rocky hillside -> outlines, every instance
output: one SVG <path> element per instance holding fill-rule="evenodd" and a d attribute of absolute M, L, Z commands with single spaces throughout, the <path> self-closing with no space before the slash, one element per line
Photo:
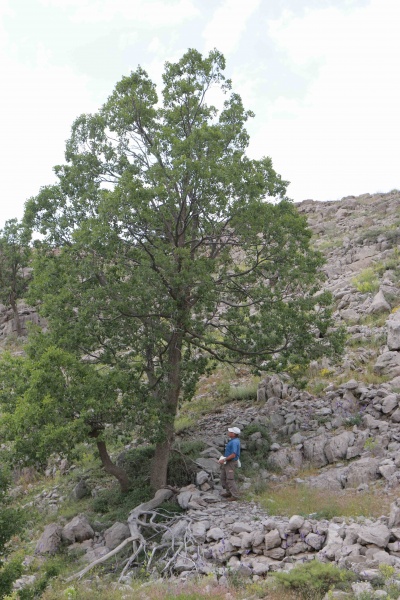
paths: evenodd
<path fill-rule="evenodd" d="M 199 418 L 195 426 L 180 432 L 180 439 L 200 439 L 205 445 L 195 460 L 197 470 L 192 483 L 178 490 L 170 490 L 166 497 L 174 498 L 184 512 L 178 515 L 164 514 L 164 525 L 156 525 L 157 501 L 132 511 L 126 522 L 109 523 L 107 529 L 90 516 L 80 515 L 82 497 L 98 496 L 100 489 L 90 486 L 90 474 L 82 477 L 84 493 L 52 480 L 54 476 L 60 481 L 77 467 L 59 464 L 48 470 L 46 487 L 31 498 L 31 506 L 53 516 L 50 523 L 31 539 L 31 559 L 56 554 L 64 547 L 79 557 L 74 570 L 92 582 L 91 567 L 104 563 L 133 541 L 133 559 L 126 561 L 120 580 L 127 598 L 139 597 L 131 594 L 140 564 L 134 559 L 141 543 L 146 552 L 145 568 L 153 579 L 168 576 L 178 581 L 189 581 L 196 575 L 211 574 L 219 586 L 229 583 L 228 574 L 236 573 L 252 582 L 263 581 L 267 573 L 291 569 L 314 558 L 352 570 L 357 579 L 347 596 L 332 595 L 328 597 L 356 597 L 376 589 L 382 577 L 381 564 L 390 567 L 400 595 L 400 457 L 400 309 L 400 226 L 400 192 L 349 197 L 335 202 L 304 201 L 297 207 L 307 218 L 314 235 L 314 244 L 327 258 L 325 287 L 332 292 L 335 302 L 335 320 L 347 330 L 346 354 L 338 366 L 324 359 L 314 362 L 296 385 L 286 373 L 265 377 L 259 382 L 256 398 L 216 405 L 216 410 Z M 268 490 L 283 488 L 289 497 L 297 489 L 320 490 L 333 498 L 361 497 L 366 493 L 386 501 L 387 513 L 370 519 L 363 516 L 323 518 L 316 514 L 279 515 L 268 509 Z M 243 441 L 244 455 L 248 454 L 241 477 L 242 501 L 226 504 L 220 497 L 218 458 L 224 446 L 224 432 L 233 424 L 248 432 Z M 69 519 L 58 516 L 68 495 L 73 492 L 76 505 L 75 518 Z M 33 583 L 37 576 L 34 571 L 25 574 L 15 585 L 16 589 Z M 9 315 L 2 310 L 3 333 L 12 331 Z M 166 549 L 163 558 L 153 561 L 156 547 Z M 265 447 L 266 431 L 269 439 L 269 455 L 256 452 Z M 15 488 L 15 497 L 23 495 L 22 486 Z M 155 539 L 144 535 L 152 527 Z M 37 319 L 33 311 L 28 318 Z"/>

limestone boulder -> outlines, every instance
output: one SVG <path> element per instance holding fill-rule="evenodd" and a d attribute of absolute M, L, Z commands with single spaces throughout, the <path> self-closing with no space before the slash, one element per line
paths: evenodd
<path fill-rule="evenodd" d="M 207 540 L 209 541 L 211 540 L 218 541 L 224 538 L 224 533 L 222 529 L 218 527 L 215 527 L 210 529 L 207 533 Z"/>
<path fill-rule="evenodd" d="M 393 528 L 397 528 L 400 524 L 400 498 L 397 498 L 390 506 L 390 512 L 388 524 L 388 527 L 392 529 Z M 398 539 L 400 539 L 400 528 L 398 531 Z M 393 531 L 394 535 L 396 535 L 395 531 L 394 533 Z"/>
<path fill-rule="evenodd" d="M 398 310 L 392 315 L 391 315 L 387 322 L 388 333 L 387 338 L 387 344 L 390 351 L 400 351 L 400 310 Z"/>
<path fill-rule="evenodd" d="M 325 446 L 324 451 L 326 457 L 330 463 L 333 463 L 346 458 L 347 453 L 349 446 L 353 445 L 355 440 L 355 436 L 353 432 L 347 431 L 342 432 L 342 433 L 331 438 Z"/>
<path fill-rule="evenodd" d="M 309 533 L 305 538 L 305 543 L 312 548 L 317 551 L 321 549 L 322 548 L 325 541 L 325 536 L 314 533 Z"/>
<path fill-rule="evenodd" d="M 391 309 L 390 305 L 387 301 L 382 290 L 379 291 L 375 296 L 368 310 L 366 311 L 370 314 L 390 313 Z"/>
<path fill-rule="evenodd" d="M 300 529 L 304 525 L 305 519 L 303 516 L 298 515 L 294 515 L 289 519 L 288 528 L 291 531 L 296 531 Z"/>
<path fill-rule="evenodd" d="M 115 548 L 130 536 L 130 531 L 128 525 L 120 522 L 116 522 L 109 528 L 104 532 L 105 542 L 106 546 L 111 550 Z"/>
<path fill-rule="evenodd" d="M 380 355 L 377 360 L 374 366 L 374 372 L 380 375 L 388 375 L 392 377 L 396 377 L 400 375 L 400 351 L 387 351 Z"/>
<path fill-rule="evenodd" d="M 304 440 L 303 449 L 305 459 L 310 462 L 313 466 L 320 467 L 325 466 L 328 462 L 327 458 L 324 451 L 325 446 L 329 440 L 325 434 Z"/>
<path fill-rule="evenodd" d="M 394 394 L 390 394 L 383 399 L 382 404 L 382 411 L 385 415 L 391 412 L 398 407 L 398 403 L 397 394 L 393 393 Z"/>
<path fill-rule="evenodd" d="M 361 484 L 369 483 L 379 478 L 379 474 L 378 470 L 379 464 L 378 460 L 370 457 L 365 458 L 352 462 L 349 466 L 347 472 L 347 476 L 345 484 L 346 489 L 347 487 L 357 488 Z"/>
<path fill-rule="evenodd" d="M 359 532 L 358 542 L 363 545 L 372 544 L 381 548 L 385 548 L 387 545 L 391 536 L 390 530 L 385 524 L 381 523 L 376 523 L 371 526 L 366 525 L 360 527 Z"/>
<path fill-rule="evenodd" d="M 217 459 L 211 458 L 199 458 L 196 460 L 196 464 L 203 470 L 207 473 L 212 474 L 216 474 L 220 472 L 220 466 Z"/>
<path fill-rule="evenodd" d="M 210 525 L 209 521 L 203 520 L 205 521 L 200 521 L 196 522 L 191 525 L 191 532 L 193 537 L 197 543 L 204 543 L 206 536 L 207 530 L 209 529 Z"/>
<path fill-rule="evenodd" d="M 267 533 L 264 538 L 265 545 L 265 549 L 268 550 L 279 547 L 281 544 L 281 537 L 279 532 L 276 528 Z"/>
<path fill-rule="evenodd" d="M 88 539 L 92 539 L 94 536 L 94 531 L 89 523 L 87 519 L 84 515 L 79 515 L 73 519 L 65 525 L 62 531 L 62 539 L 68 543 L 82 542 Z"/>
<path fill-rule="evenodd" d="M 59 549 L 61 545 L 62 541 L 62 527 L 56 524 L 57 523 L 53 523 L 46 526 L 44 531 L 42 535 L 37 543 L 35 550 L 35 554 L 55 554 Z"/>

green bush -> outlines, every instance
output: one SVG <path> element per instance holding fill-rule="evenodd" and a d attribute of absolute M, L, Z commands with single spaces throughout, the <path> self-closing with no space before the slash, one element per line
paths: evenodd
<path fill-rule="evenodd" d="M 127 472 L 132 483 L 131 490 L 127 493 L 122 493 L 116 488 L 102 491 L 93 501 L 92 506 L 94 511 L 98 513 L 107 514 L 110 520 L 124 520 L 135 506 L 150 499 L 153 495 L 149 479 L 150 463 L 154 455 L 154 446 L 147 446 L 126 451 L 119 457 L 118 462 Z M 194 461 L 205 447 L 203 441 L 188 441 L 175 444 L 169 460 L 167 479 L 169 484 L 176 487 L 181 487 L 195 481 L 195 477 L 198 469 Z"/>
<path fill-rule="evenodd" d="M 15 580 L 21 576 L 23 571 L 21 558 L 15 558 L 4 564 L 0 569 L 0 600 L 11 593 L 13 584 Z"/>
<path fill-rule="evenodd" d="M 198 473 L 198 468 L 194 461 L 198 458 L 201 451 L 205 449 L 205 445 L 202 441 L 197 440 L 193 441 L 187 441 L 175 444 L 169 460 L 167 478 L 169 484 L 179 488 L 195 482 L 197 471 Z"/>
<path fill-rule="evenodd" d="M 355 575 L 348 571 L 341 569 L 330 563 L 322 563 L 316 560 L 296 566 L 288 573 L 276 573 L 274 576 L 281 587 L 297 592 L 302 599 L 306 600 L 310 599 L 317 600 L 321 598 L 333 587 L 338 586 L 342 588 L 349 582 L 355 579 Z"/>
<path fill-rule="evenodd" d="M 26 587 L 19 591 L 19 600 L 36 600 L 41 598 L 42 594 L 49 584 L 50 580 L 58 576 L 62 571 L 64 567 L 64 560 L 60 557 L 48 559 L 45 565 L 44 571 L 40 577 L 33 584 Z"/>
<path fill-rule="evenodd" d="M 153 494 L 149 484 L 145 485 L 141 484 L 132 488 L 128 493 L 122 493 L 117 487 L 107 490 L 102 491 L 94 500 L 92 506 L 95 513 L 106 514 L 109 521 L 126 521 L 130 511 L 138 505 L 152 498 Z"/>
<path fill-rule="evenodd" d="M 236 387 L 229 387 L 229 392 L 228 396 L 230 400 L 234 401 L 235 400 L 253 400 L 253 401 L 257 398 L 258 382 L 252 382 L 244 385 L 240 385 Z"/>
<path fill-rule="evenodd" d="M 352 283 L 360 293 L 368 293 L 377 292 L 379 289 L 379 280 L 376 273 L 373 268 L 368 268 L 363 271 L 357 276 L 352 279 Z"/>
<path fill-rule="evenodd" d="M 267 428 L 260 424 L 254 423 L 245 427 L 242 432 L 242 438 L 246 446 L 246 450 L 241 453 L 241 461 L 244 468 L 251 469 L 251 464 L 254 462 L 258 462 L 265 465 L 267 463 L 270 450 L 271 442 L 270 435 Z M 251 439 L 251 436 L 255 433 L 260 433 L 261 437 L 257 439 Z"/>

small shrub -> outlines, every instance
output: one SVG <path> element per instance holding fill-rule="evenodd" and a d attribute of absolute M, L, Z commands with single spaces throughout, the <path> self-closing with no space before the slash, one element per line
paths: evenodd
<path fill-rule="evenodd" d="M 33 584 L 26 587 L 19 591 L 19 600 L 35 600 L 41 597 L 48 585 L 50 580 L 58 576 L 64 570 L 64 562 L 62 558 L 58 557 L 50 559 L 46 562 L 43 574 Z"/>
<path fill-rule="evenodd" d="M 121 493 L 118 487 L 114 487 L 108 490 L 101 491 L 97 497 L 93 500 L 92 507 L 94 512 L 107 515 L 107 519 L 111 521 L 125 521 L 130 511 L 139 504 L 150 499 L 153 495 L 149 484 L 141 484 L 126 493 Z"/>
<path fill-rule="evenodd" d="M 371 293 L 379 291 L 379 281 L 376 273 L 373 268 L 368 268 L 363 271 L 357 276 L 352 279 L 352 283 L 360 293 Z"/>
<path fill-rule="evenodd" d="M 267 428 L 263 425 L 254 423 L 245 427 L 242 432 L 242 438 L 246 444 L 246 450 L 243 451 L 241 455 L 241 461 L 245 469 L 251 470 L 251 463 L 255 462 L 259 462 L 264 465 L 267 463 L 269 455 L 271 443 L 270 435 Z M 251 436 L 257 432 L 261 435 L 256 439 L 251 439 Z"/>
<path fill-rule="evenodd" d="M 235 400 L 254 400 L 257 396 L 258 385 L 257 381 L 252 383 L 249 383 L 245 385 L 240 385 L 236 387 L 230 387 L 229 394 L 229 399 L 234 401 Z"/>
<path fill-rule="evenodd" d="M 176 420 L 175 419 L 174 428 L 176 433 L 182 433 L 182 432 L 192 428 L 196 425 L 196 422 L 194 418 L 190 416 L 186 415 L 181 415 L 183 416 L 178 416 Z"/>
<path fill-rule="evenodd" d="M 357 413 L 349 417 L 345 420 L 345 424 L 349 426 L 360 426 L 362 423 L 362 415 L 361 413 Z"/>
<path fill-rule="evenodd" d="M 364 443 L 364 449 L 371 452 L 373 454 L 376 450 L 378 446 L 378 443 L 374 438 L 370 437 L 366 439 Z"/>
<path fill-rule="evenodd" d="M 193 441 L 182 442 L 174 447 L 169 460 L 167 478 L 169 484 L 177 487 L 181 487 L 191 483 L 195 482 L 196 474 L 198 470 L 197 466 L 194 461 L 197 459 L 201 451 L 205 449 L 205 445 L 202 441 L 197 440 Z"/>
<path fill-rule="evenodd" d="M 18 557 L 9 561 L 0 568 L 0 599 L 7 595 L 11 593 L 13 584 L 15 580 L 19 578 L 22 574 L 23 570 L 22 565 L 22 559 Z"/>
<path fill-rule="evenodd" d="M 347 582 L 354 580 L 355 576 L 349 572 L 339 568 L 331 563 L 320 563 L 316 559 L 307 563 L 296 566 L 288 573 L 277 573 L 273 575 L 282 587 L 298 592 L 300 598 L 308 599 L 310 598 L 320 599 L 334 586 L 339 586 L 343 588 Z"/>

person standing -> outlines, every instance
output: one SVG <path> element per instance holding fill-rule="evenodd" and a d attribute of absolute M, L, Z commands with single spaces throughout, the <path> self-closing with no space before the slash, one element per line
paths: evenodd
<path fill-rule="evenodd" d="M 220 494 L 228 499 L 226 500 L 233 501 L 238 500 L 239 496 L 238 488 L 235 479 L 235 472 L 237 468 L 240 457 L 240 429 L 237 427 L 228 428 L 229 441 L 226 445 L 224 455 L 219 460 L 221 467 L 221 484 L 225 491 Z"/>

